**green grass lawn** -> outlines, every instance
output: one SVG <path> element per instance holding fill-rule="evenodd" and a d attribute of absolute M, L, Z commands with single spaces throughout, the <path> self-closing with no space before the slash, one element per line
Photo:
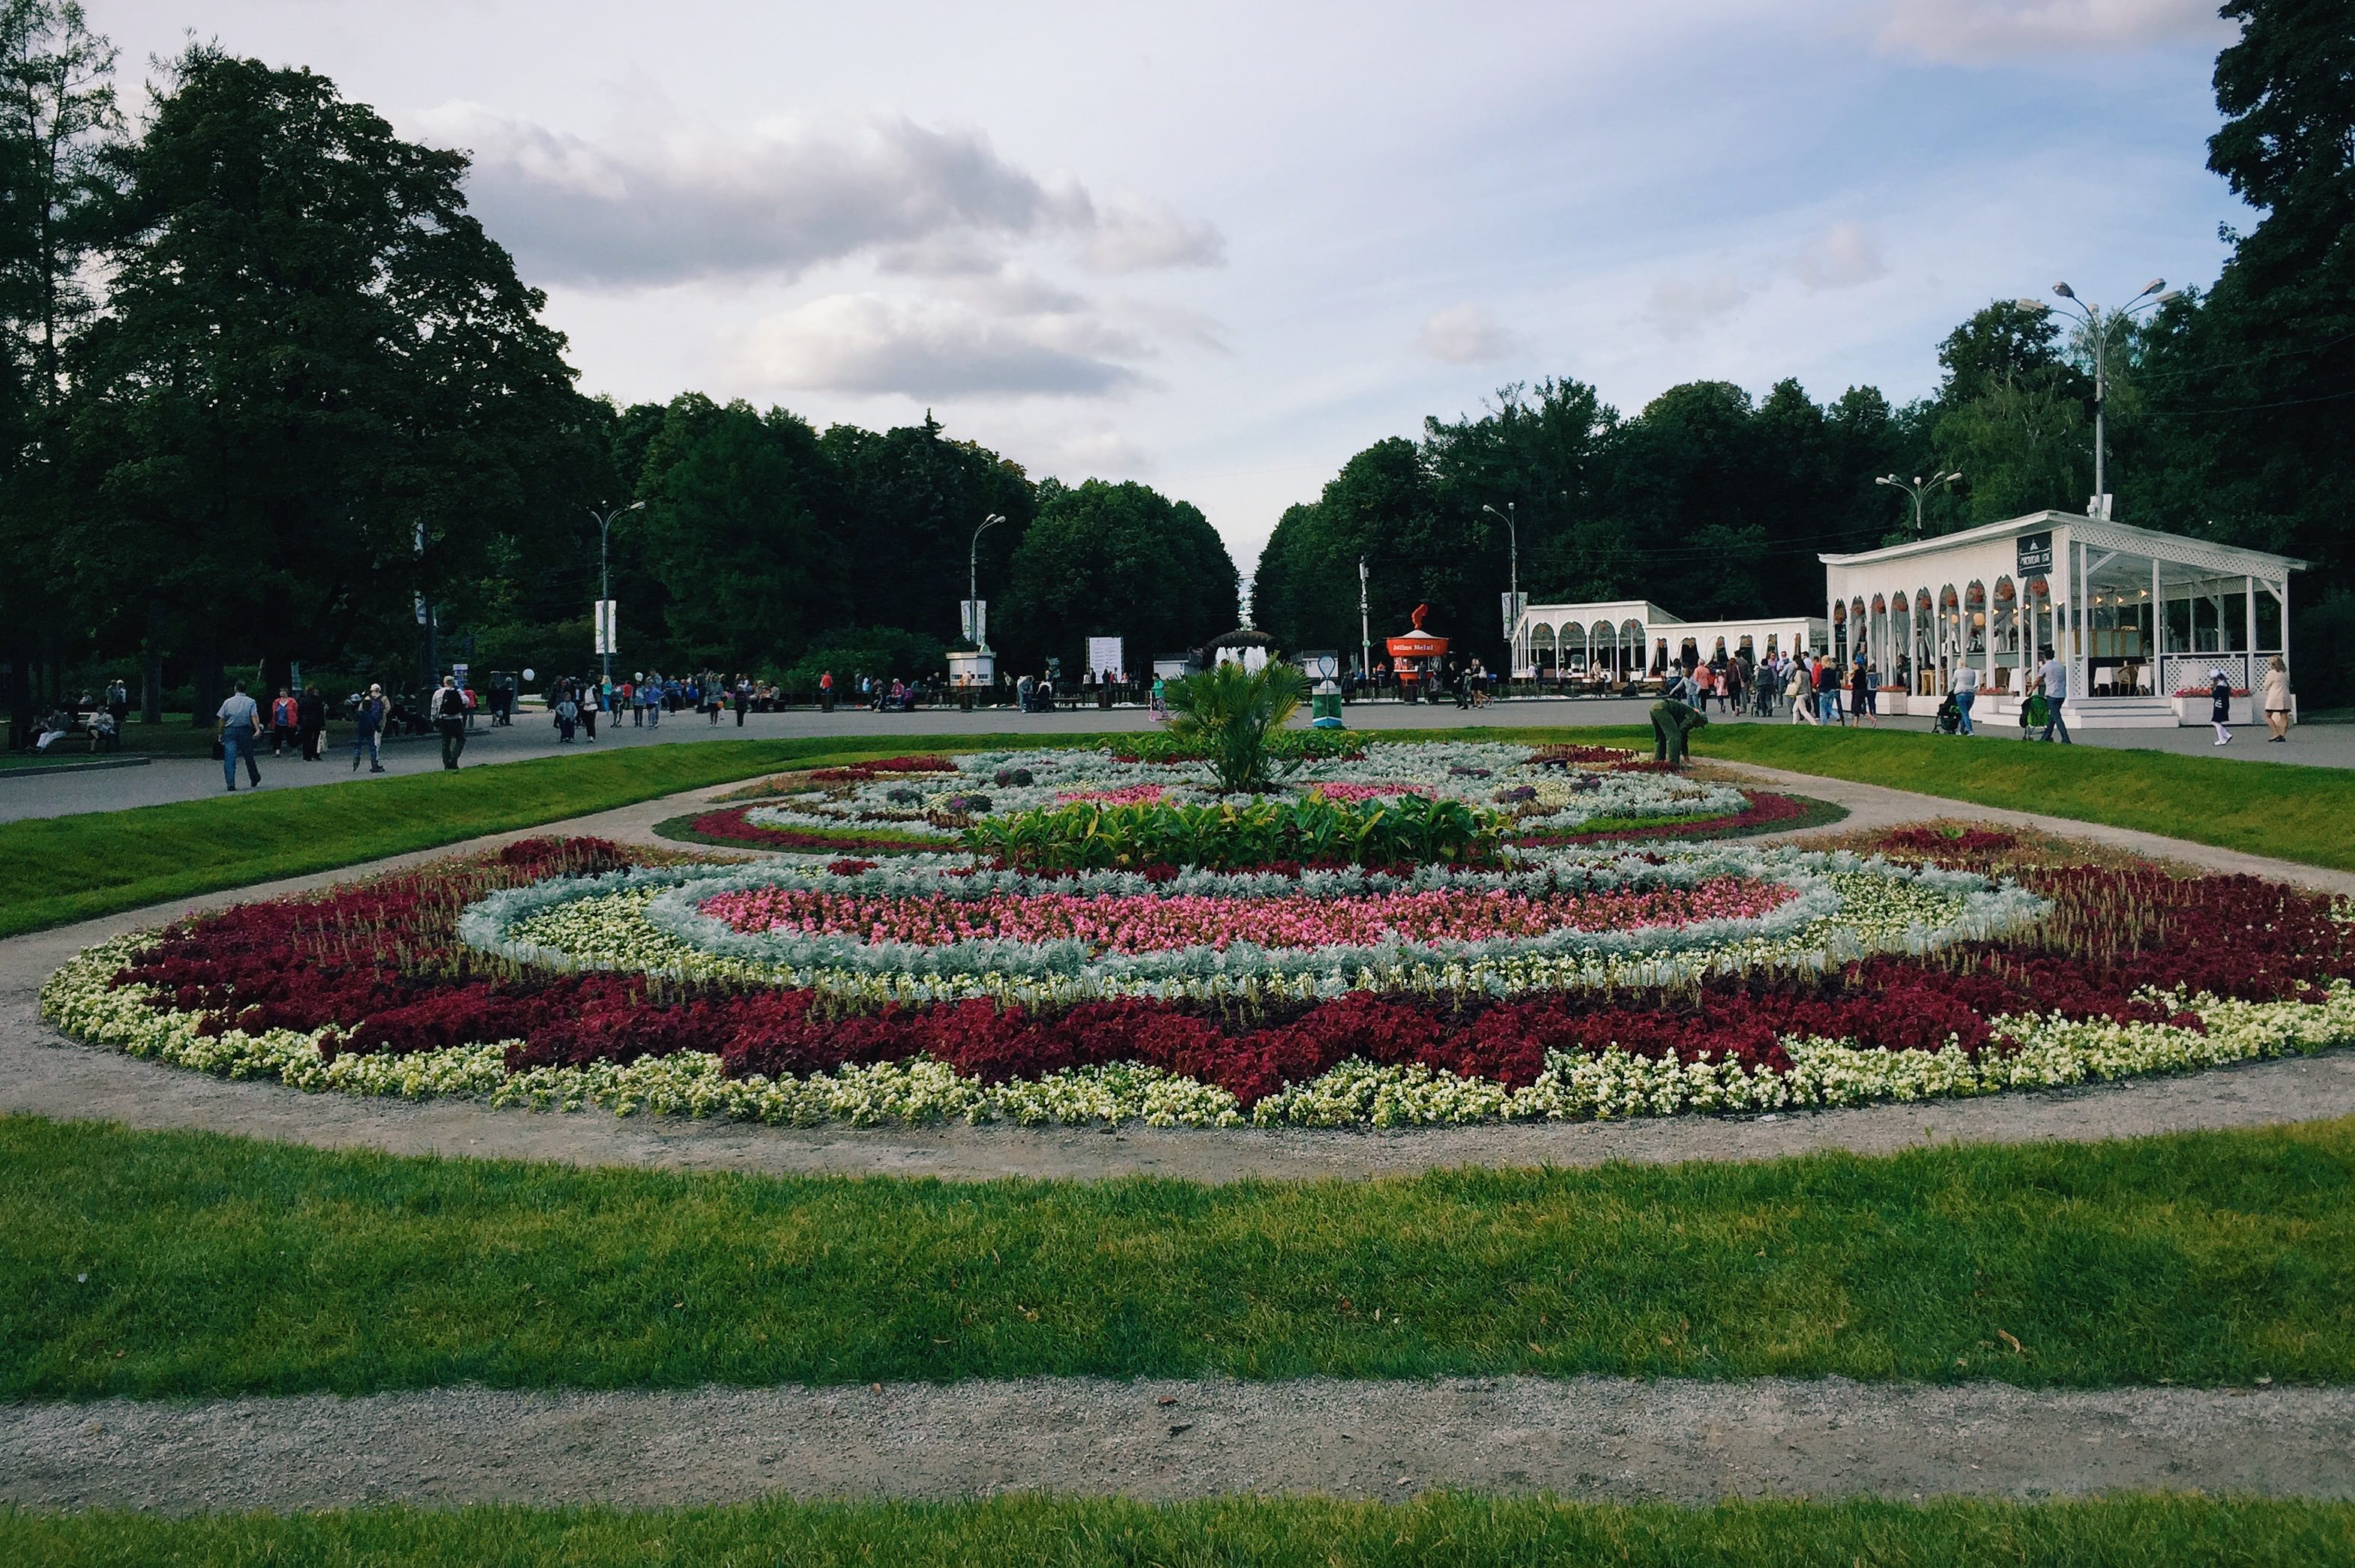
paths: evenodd
<path fill-rule="evenodd" d="M 1914 731 L 1840 730 L 1767 723 L 1728 723 L 1700 731 L 1697 754 L 1863 782 L 1985 805 L 2127 827 L 2243 851 L 2341 869 L 2355 869 L 2355 770 L 2112 748 L 1970 741 Z"/>
<path fill-rule="evenodd" d="M 1638 1568 L 2174 1568 L 2206 1563 L 2269 1568 L 2355 1561 L 2355 1504 L 2126 1496 L 2031 1505 L 1974 1501 L 1726 1504 L 1705 1509 L 1438 1496 L 1399 1506 L 1316 1499 L 1223 1500 L 1174 1505 L 1018 1497 L 960 1504 L 762 1504 L 677 1510 L 400 1508 L 281 1516 L 242 1514 L 174 1520 L 119 1513 L 0 1512 L 0 1560 L 62 1568 L 105 1568 L 167 1562 L 200 1568 L 288 1563 L 405 1568 L 495 1563 L 517 1568 L 691 1563 L 702 1568 L 959 1568 L 970 1564 L 1046 1564 L 1057 1568 L 1512 1568 L 1539 1563 L 1609 1563 Z"/>
<path fill-rule="evenodd" d="M 213 796 L 174 804 L 0 824 L 0 937 L 278 878 L 300 875 L 592 813 L 780 769 L 897 754 L 939 743 L 996 744 L 988 737 L 929 737 L 922 742 L 853 737 L 682 742 L 378 779 L 357 788 L 336 785 Z"/>
<path fill-rule="evenodd" d="M 0 1121 L 0 1397 L 171 1396 L 448 1386 L 695 1387 L 1062 1374 L 1405 1377 L 1516 1371 L 1737 1379 L 1775 1374 L 2083 1386 L 2355 1381 L 2355 1120 L 2083 1146 L 1945 1147 L 1897 1156 L 1208 1186 L 1159 1179 L 990 1183 L 756 1177 L 420 1159 L 18 1117 Z"/>

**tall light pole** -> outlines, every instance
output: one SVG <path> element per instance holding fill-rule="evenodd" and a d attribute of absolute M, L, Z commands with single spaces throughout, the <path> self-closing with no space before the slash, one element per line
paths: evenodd
<path fill-rule="evenodd" d="M 969 603 L 973 607 L 971 612 L 972 624 L 968 629 L 976 645 L 976 652 L 988 653 L 985 635 L 986 629 L 980 611 L 977 589 L 977 547 L 979 538 L 988 528 L 1005 520 L 1000 514 L 988 514 L 975 531 L 969 545 Z"/>
<path fill-rule="evenodd" d="M 2105 446 L 2106 346 L 2111 330 L 2118 324 L 2147 309 L 2161 306 L 2179 296 L 2181 291 L 2166 289 L 2164 279 L 2153 279 L 2126 307 L 2107 311 L 2081 300 L 2066 282 L 2055 283 L 2051 292 L 2069 304 L 2091 330 L 2095 365 L 2095 380 L 2094 496 L 2105 496 Z M 2053 308 L 2039 300 L 2023 297 L 2015 302 L 2020 309 L 2041 315 Z"/>
<path fill-rule="evenodd" d="M 1361 677 L 1370 684 L 1371 678 L 1369 626 L 1368 590 L 1369 576 L 1366 560 L 1361 556 L 1359 564 L 1360 582 L 1361 644 Z"/>
<path fill-rule="evenodd" d="M 591 516 L 597 517 L 601 525 L 601 591 L 600 613 L 603 613 L 603 606 L 611 603 L 608 554 L 611 526 L 619 516 L 644 508 L 646 503 L 642 500 L 601 515 L 591 507 Z M 606 635 L 601 638 L 604 650 L 602 656 L 601 680 L 609 686 L 611 679 L 611 661 L 613 626 L 608 625 Z"/>
<path fill-rule="evenodd" d="M 1917 475 L 1909 482 L 1893 474 L 1875 478 L 1876 485 L 1898 488 L 1910 494 L 1913 500 L 1913 517 L 1917 540 L 1923 538 L 1924 533 L 1923 502 L 1926 493 L 1949 487 L 1963 477 L 1958 471 L 1941 473 L 1927 480 Z"/>
<path fill-rule="evenodd" d="M 1508 501 L 1507 512 L 1500 513 L 1491 505 L 1483 504 L 1483 510 L 1507 522 L 1510 545 L 1509 591 L 1513 620 L 1507 627 L 1509 667 L 1507 677 L 1509 681 L 1518 676 L 1518 630 L 1521 606 L 1518 588 L 1517 502 Z"/>

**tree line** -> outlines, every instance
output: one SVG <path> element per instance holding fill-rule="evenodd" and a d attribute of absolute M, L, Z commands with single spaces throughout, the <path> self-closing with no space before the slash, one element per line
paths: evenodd
<path fill-rule="evenodd" d="M 878 432 L 697 395 L 625 407 L 581 394 L 539 294 L 466 208 L 464 155 L 410 144 L 324 77 L 191 46 L 158 77 L 133 123 L 117 101 L 113 53 L 70 0 L 0 0 L 0 659 L 18 736 L 69 682 L 127 672 L 151 714 L 171 695 L 206 713 L 231 671 L 278 683 L 293 665 L 394 682 L 462 657 L 477 668 L 588 669 L 603 517 L 626 666 L 813 675 L 818 667 L 909 676 L 938 668 L 975 557 L 993 643 L 1014 668 L 1079 660 L 1085 635 L 1123 635 L 1133 667 L 1237 624 L 1236 568 L 1200 511 L 1139 485 L 1048 480 L 932 421 Z M 1911 533 L 1910 503 L 1874 480 L 1960 469 L 1966 483 L 1931 497 L 1923 526 L 1936 531 L 2084 499 L 2091 490 L 2089 345 L 2063 315 L 1998 300 L 1945 338 L 1936 391 L 1901 406 L 1868 386 L 1820 404 L 1788 379 L 1759 397 L 1720 381 L 1678 385 L 1628 416 L 1570 377 L 1505 387 L 1487 408 L 1372 444 L 1278 523 L 1255 569 L 1254 619 L 1288 646 L 1356 647 L 1359 560 L 1368 562 L 1372 635 L 1398 631 L 1418 602 L 1468 651 L 1500 665 L 1510 534 L 1534 598 L 1648 597 L 1689 618 L 1814 607 L 1822 594 L 1817 552 L 1861 549 Z M 2355 35 L 2341 9 L 2300 0 L 2232 0 L 2242 35 L 2219 56 L 2211 165 L 2257 214 L 2217 282 L 2119 329 L 2110 350 L 2110 485 L 2123 520 L 2307 557 L 2294 632 L 2306 679 L 2355 675 L 2355 595 L 2347 588 L 2355 445 Z"/>
<path fill-rule="evenodd" d="M 627 407 L 581 395 L 543 301 L 466 208 L 464 155 L 410 144 L 324 77 L 194 46 L 168 64 L 133 125 L 117 101 L 113 51 L 71 0 L 0 0 L 0 649 L 17 738 L 69 682 L 127 670 L 151 718 L 168 692 L 208 714 L 231 671 L 279 685 L 295 665 L 399 683 L 462 658 L 476 668 L 588 669 L 604 516 L 624 664 L 775 674 L 811 660 L 909 677 L 933 673 L 958 630 L 973 532 L 987 515 L 977 563 L 999 650 L 1026 667 L 1059 656 L 1076 672 L 1087 635 L 1123 635 L 1136 663 L 1232 629 L 1238 618 L 1235 567 L 1200 511 L 1137 485 L 1034 483 L 1016 463 L 925 422 L 880 433 L 700 396 Z"/>
<path fill-rule="evenodd" d="M 1678 385 L 1627 417 L 1572 378 L 1508 386 L 1477 416 L 1426 420 L 1421 439 L 1386 438 L 1350 457 L 1316 499 L 1286 509 L 1256 565 L 1252 599 L 1258 623 L 1290 646 L 1358 648 L 1361 561 L 1375 647 L 1421 602 L 1464 649 L 1501 668 L 1506 648 L 1501 600 L 1518 533 L 1520 589 L 1538 602 L 1646 598 L 1688 619 L 1817 611 L 1824 597 L 1818 552 L 1860 550 L 1913 536 L 1913 502 L 1876 478 L 1964 475 L 1923 507 L 1923 531 L 1938 534 L 2049 507 L 2078 511 L 2093 492 L 2092 336 L 2071 314 L 2004 298 L 1977 312 L 1943 340 L 1936 391 L 1902 406 L 1865 386 L 1818 406 L 1795 379 L 1777 382 L 1762 400 L 1722 381 Z M 2192 290 L 2113 328 L 2107 355 L 2108 485 L 2119 520 L 2308 559 L 2294 598 L 2293 647 L 2309 690 L 2344 689 L 2355 673 L 2355 26 L 2345 8 L 2296 0 L 2232 0 L 2222 12 L 2243 30 L 2219 56 L 2213 84 L 2226 123 L 2211 141 L 2209 165 L 2259 214 L 2210 291 Z"/>

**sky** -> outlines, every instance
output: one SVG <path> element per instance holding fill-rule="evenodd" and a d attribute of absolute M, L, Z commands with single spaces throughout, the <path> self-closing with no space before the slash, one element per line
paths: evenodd
<path fill-rule="evenodd" d="M 1370 443 L 1480 410 L 1506 384 L 1573 376 L 1628 414 L 1679 381 L 1729 379 L 1756 393 L 1794 376 L 1820 401 L 1868 382 L 1901 403 L 1935 389 L 1937 340 L 1988 299 L 2042 294 L 2060 278 L 2096 303 L 2122 303 L 2151 279 L 2207 285 L 2227 254 L 2217 229 L 2250 215 L 2204 165 L 2213 55 L 2232 35 L 2202 0 L 1561 0 L 1550 4 L 1025 3 L 539 0 L 85 0 L 133 83 L 194 37 L 272 63 L 313 68 L 415 139 L 471 151 L 470 201 L 567 336 L 583 390 L 632 403 L 695 390 L 879 429 L 933 416 L 1044 477 L 1139 479 L 1202 508 L 1247 573 L 1278 517 Z"/>

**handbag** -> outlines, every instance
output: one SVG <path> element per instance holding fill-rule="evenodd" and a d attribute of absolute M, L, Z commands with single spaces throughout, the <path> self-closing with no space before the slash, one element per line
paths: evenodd
<path fill-rule="evenodd" d="M 226 752 L 224 739 L 218 733 L 211 742 L 210 752 L 213 761 L 221 761 L 225 759 Z"/>

